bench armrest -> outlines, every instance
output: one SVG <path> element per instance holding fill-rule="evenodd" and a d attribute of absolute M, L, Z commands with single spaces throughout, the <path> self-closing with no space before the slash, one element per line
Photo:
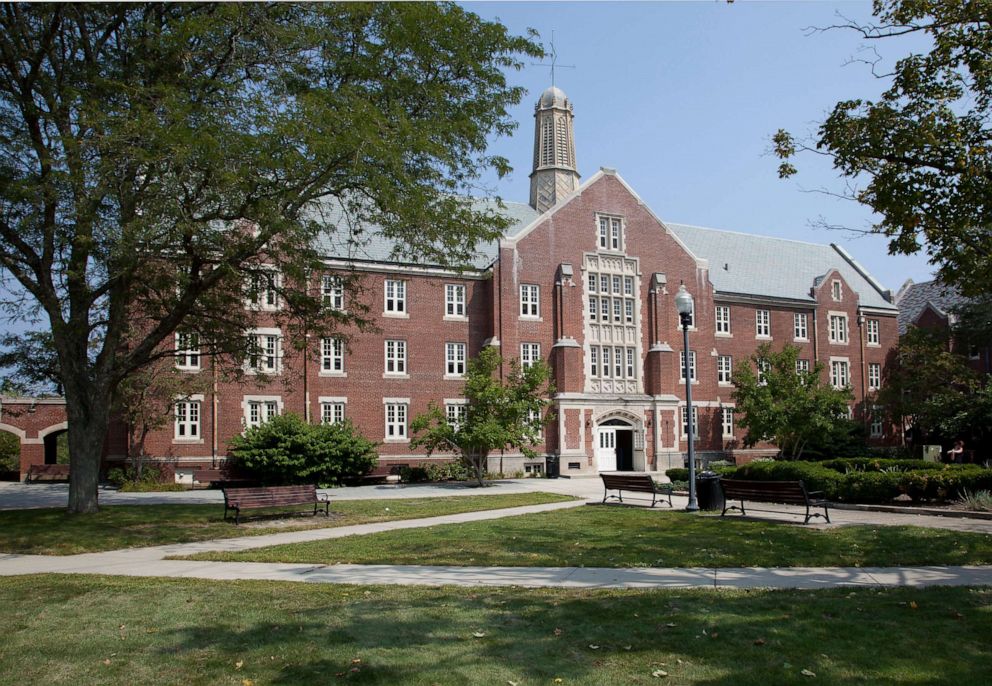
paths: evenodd
<path fill-rule="evenodd" d="M 807 495 L 811 497 L 814 496 L 819 496 L 823 497 L 824 491 L 809 491 L 808 490 Z"/>
<path fill-rule="evenodd" d="M 317 494 L 317 500 L 320 502 L 330 502 L 330 498 L 329 494 Z"/>

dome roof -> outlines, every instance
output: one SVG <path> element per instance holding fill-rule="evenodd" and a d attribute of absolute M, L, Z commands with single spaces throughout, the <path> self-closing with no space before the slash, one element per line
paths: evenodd
<path fill-rule="evenodd" d="M 540 97 L 539 104 L 541 108 L 559 107 L 566 108 L 567 97 L 563 91 L 555 86 L 551 86 L 544 91 Z"/>

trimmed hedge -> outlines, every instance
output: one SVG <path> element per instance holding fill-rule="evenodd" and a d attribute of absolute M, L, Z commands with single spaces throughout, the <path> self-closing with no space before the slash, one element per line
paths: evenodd
<path fill-rule="evenodd" d="M 918 460 L 902 459 L 843 458 L 820 462 L 800 461 L 756 461 L 737 467 L 717 467 L 713 471 L 727 478 L 772 481 L 789 481 L 802 480 L 809 491 L 822 491 L 827 499 L 840 502 L 875 503 L 887 503 L 902 495 L 907 495 L 915 501 L 938 501 L 954 499 L 962 495 L 964 491 L 974 492 L 992 489 L 992 470 L 976 465 L 942 464 Z M 688 468 L 673 468 L 665 472 L 671 481 L 688 481 Z"/>

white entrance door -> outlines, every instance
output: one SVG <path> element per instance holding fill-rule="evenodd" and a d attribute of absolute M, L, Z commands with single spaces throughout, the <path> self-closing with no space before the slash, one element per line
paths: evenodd
<path fill-rule="evenodd" d="M 616 429 L 610 428 L 599 428 L 598 433 L 599 437 L 596 452 L 597 467 L 599 471 L 614 471 L 617 469 L 616 448 Z"/>

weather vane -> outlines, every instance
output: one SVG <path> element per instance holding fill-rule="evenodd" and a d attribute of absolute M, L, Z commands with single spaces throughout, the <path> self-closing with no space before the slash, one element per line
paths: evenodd
<path fill-rule="evenodd" d="M 551 64 L 542 64 L 532 63 L 533 66 L 550 67 L 551 73 L 551 82 L 553 87 L 556 85 L 555 80 L 555 68 L 576 68 L 575 65 L 561 65 L 557 64 L 557 59 L 558 55 L 555 47 L 554 38 L 554 31 L 552 31 L 552 35 L 550 43 L 550 48 Z"/>

